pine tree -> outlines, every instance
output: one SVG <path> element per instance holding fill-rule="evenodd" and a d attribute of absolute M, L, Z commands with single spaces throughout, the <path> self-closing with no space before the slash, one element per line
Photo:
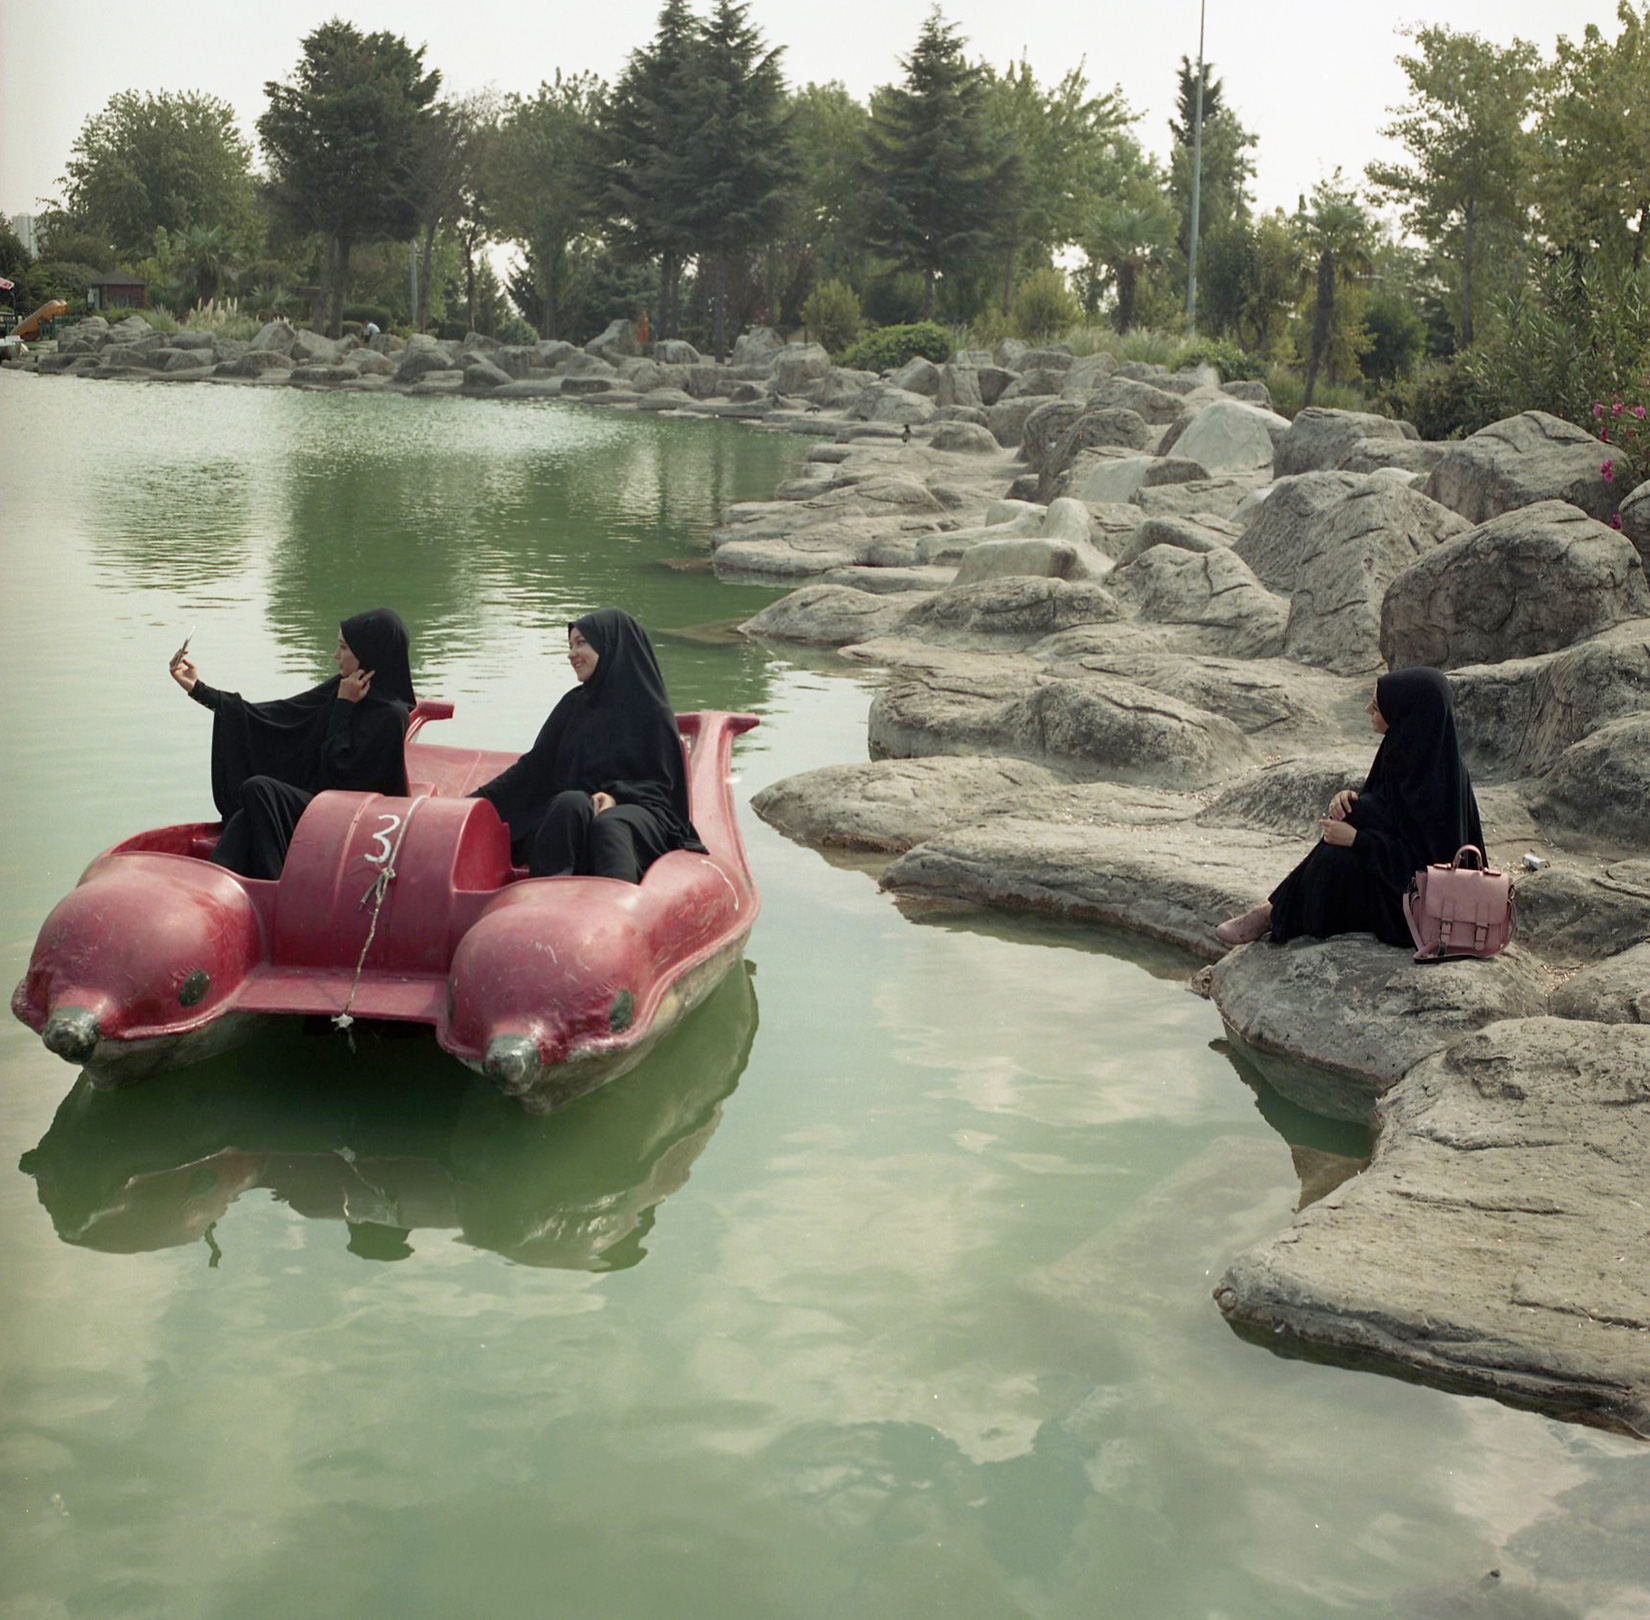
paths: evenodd
<path fill-rule="evenodd" d="M 963 40 L 935 8 L 926 21 L 911 54 L 902 60 L 904 83 L 880 89 L 874 96 L 865 165 L 866 182 L 872 193 L 868 231 L 870 244 L 925 278 L 923 318 L 932 317 L 935 278 L 957 262 L 990 246 L 1019 175 L 1018 159 L 992 138 L 987 106 L 988 91 L 983 70 L 965 62 Z"/>
<path fill-rule="evenodd" d="M 685 174 L 685 156 L 691 131 L 693 58 L 699 28 L 685 0 L 664 0 L 653 42 L 631 54 L 625 69 L 596 113 L 594 155 L 589 174 L 592 197 L 613 248 L 631 260 L 657 259 L 659 274 L 658 307 L 654 329 L 662 338 L 677 335 L 681 268 L 693 248 L 679 211 L 690 190 Z"/>
<path fill-rule="evenodd" d="M 725 354 L 728 264 L 731 255 L 747 252 L 777 231 L 789 203 L 788 188 L 796 173 L 789 147 L 785 88 L 779 65 L 782 48 L 766 49 L 759 31 L 748 22 L 748 6 L 736 0 L 718 0 L 691 53 L 691 85 L 687 98 L 690 131 L 676 179 L 683 189 L 671 202 L 671 211 L 703 267 L 708 264 L 712 277 L 713 348 L 719 359 Z"/>

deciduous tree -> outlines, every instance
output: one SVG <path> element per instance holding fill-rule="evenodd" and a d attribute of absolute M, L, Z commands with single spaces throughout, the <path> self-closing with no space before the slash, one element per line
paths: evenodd
<path fill-rule="evenodd" d="M 251 225 L 254 207 L 250 149 L 227 102 L 204 94 L 126 91 L 111 97 L 106 106 L 85 121 L 72 147 L 64 178 L 64 210 L 75 227 L 94 235 L 120 258 L 132 260 L 148 252 L 157 228 L 180 234 L 193 227 L 222 228 L 232 239 L 242 237 Z"/>
<path fill-rule="evenodd" d="M 403 37 L 384 32 L 365 34 L 336 18 L 308 34 L 291 83 L 267 82 L 268 108 L 258 121 L 259 136 L 270 169 L 272 202 L 289 222 L 319 234 L 324 241 L 323 287 L 329 299 L 328 333 L 340 336 L 352 246 L 361 241 L 411 239 L 418 225 L 419 169 L 430 105 L 439 87 L 440 73 L 423 67 L 423 47 L 412 49 Z"/>
<path fill-rule="evenodd" d="M 1536 47 L 1517 38 L 1507 47 L 1440 25 L 1409 29 L 1417 50 L 1398 59 L 1409 81 L 1411 97 L 1383 133 L 1399 141 L 1408 153 L 1408 162 L 1370 164 L 1367 176 L 1384 198 L 1402 205 L 1404 224 L 1456 264 L 1460 284 L 1459 338 L 1464 347 L 1474 340 L 1479 275 L 1487 240 L 1499 232 L 1520 240 L 1524 230 L 1531 138 L 1525 129 L 1541 73 Z"/>

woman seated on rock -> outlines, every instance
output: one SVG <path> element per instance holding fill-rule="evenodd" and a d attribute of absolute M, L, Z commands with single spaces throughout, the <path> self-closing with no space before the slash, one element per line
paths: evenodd
<path fill-rule="evenodd" d="M 635 884 L 658 856 L 676 849 L 703 850 L 690 820 L 686 772 L 679 730 L 651 644 L 641 626 L 626 612 L 609 608 L 591 613 L 568 626 L 569 660 L 579 684 L 557 703 L 530 749 L 518 762 L 479 789 L 475 796 L 489 800 L 510 829 L 513 859 L 535 876 L 585 875 L 615 877 Z"/>
<path fill-rule="evenodd" d="M 171 677 L 196 701 L 214 712 L 211 789 L 225 827 L 211 855 L 212 862 L 252 878 L 278 879 L 300 815 L 317 791 L 340 789 L 400 796 L 408 792 L 404 752 L 405 734 L 416 700 L 410 675 L 408 634 L 399 616 L 386 608 L 356 614 L 341 623 L 334 656 L 340 674 L 290 699 L 256 703 L 206 685 L 184 648 L 171 660 Z"/>
<path fill-rule="evenodd" d="M 1451 861 L 1462 845 L 1485 847 L 1480 817 L 1467 767 L 1461 759 L 1453 719 L 1453 696 L 1447 679 L 1434 669 L 1418 668 L 1389 673 L 1378 680 L 1368 708 L 1374 730 L 1384 736 L 1362 790 L 1337 792 L 1320 824 L 1323 839 L 1260 907 L 1220 924 L 1215 933 L 1228 946 L 1253 941 L 1267 934 L 1279 944 L 1299 936 L 1321 937 L 1367 931 L 1389 945 L 1412 944 L 1401 902 L 1415 873 L 1428 864 Z"/>

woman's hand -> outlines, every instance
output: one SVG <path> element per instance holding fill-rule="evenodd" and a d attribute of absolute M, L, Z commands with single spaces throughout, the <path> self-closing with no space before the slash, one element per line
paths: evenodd
<path fill-rule="evenodd" d="M 192 691 L 199 677 L 196 668 L 186 654 L 180 651 L 169 664 L 169 672 L 173 680 L 187 693 Z"/>
<path fill-rule="evenodd" d="M 1335 795 L 1330 802 L 1328 809 L 1328 817 L 1335 821 L 1344 821 L 1349 814 L 1352 806 L 1357 802 L 1359 795 L 1353 790 L 1342 790 Z"/>
<path fill-rule="evenodd" d="M 349 703 L 357 703 L 369 693 L 372 676 L 372 671 L 359 668 L 341 678 L 338 696 Z"/>
<path fill-rule="evenodd" d="M 1348 822 L 1327 817 L 1319 821 L 1323 841 L 1329 844 L 1344 847 L 1351 847 L 1356 840 L 1357 832 Z"/>
<path fill-rule="evenodd" d="M 605 792 L 599 791 L 591 795 L 596 814 L 602 813 L 615 807 L 616 801 L 613 796 Z"/>

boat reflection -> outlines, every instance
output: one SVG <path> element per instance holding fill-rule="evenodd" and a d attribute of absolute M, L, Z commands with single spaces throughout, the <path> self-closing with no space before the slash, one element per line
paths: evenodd
<path fill-rule="evenodd" d="M 211 1266 L 220 1263 L 220 1223 L 241 1194 L 261 1187 L 309 1219 L 343 1221 L 350 1251 L 370 1260 L 405 1259 L 423 1230 L 457 1231 L 463 1241 L 533 1266 L 605 1271 L 638 1264 L 658 1206 L 686 1182 L 748 1060 L 759 1019 L 750 965 L 743 963 L 633 1072 L 547 1117 L 528 1116 L 485 1081 L 465 1076 L 422 1032 L 368 1031 L 356 1056 L 334 1037 L 296 1035 L 124 1091 L 100 1091 L 83 1075 L 62 1103 L 42 1142 L 20 1160 L 63 1242 L 113 1253 L 133 1253 L 204 1241 Z"/>

